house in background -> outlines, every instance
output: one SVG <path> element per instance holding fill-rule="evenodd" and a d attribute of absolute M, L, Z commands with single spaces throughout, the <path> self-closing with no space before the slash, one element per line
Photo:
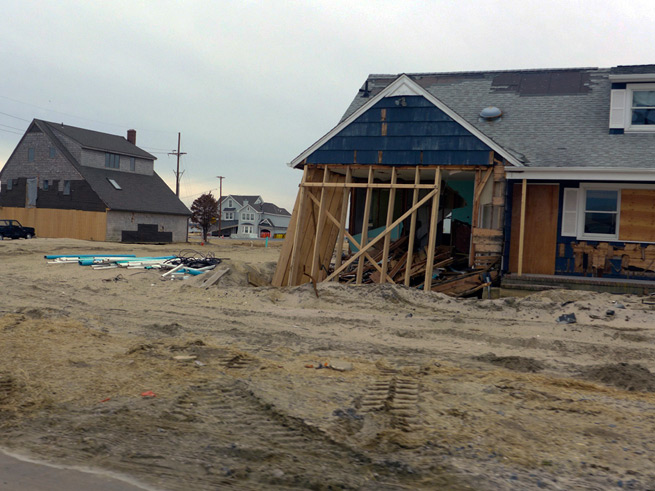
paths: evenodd
<path fill-rule="evenodd" d="M 233 195 L 223 196 L 220 205 L 221 221 L 220 228 L 218 222 L 212 229 L 212 235 L 229 236 L 235 238 L 256 238 L 260 237 L 281 238 L 285 236 L 291 215 L 286 209 L 279 207 L 272 203 L 264 202 L 261 196 Z"/>
<path fill-rule="evenodd" d="M 468 255 L 470 267 L 485 263 L 485 256 L 500 257 L 506 277 L 551 276 L 655 279 L 655 64 L 617 67 L 386 75 L 369 75 L 337 126 L 293 160 L 290 165 L 303 171 L 300 189 L 273 284 L 291 285 L 309 281 L 308 273 L 319 280 L 332 280 L 355 260 L 377 267 L 379 282 L 392 281 L 385 261 L 376 266 L 372 246 L 380 249 L 380 257 L 387 257 L 389 238 L 394 231 L 407 238 L 405 260 L 412 268 L 412 254 L 427 252 L 428 262 L 440 245 Z M 345 236 L 355 248 L 348 264 L 341 264 L 341 245 Z M 432 264 L 427 264 L 425 282 L 432 276 Z M 329 265 L 337 246 L 335 271 Z M 361 268 L 355 282 L 361 282 Z"/>
<path fill-rule="evenodd" d="M 145 242 L 183 242 L 187 240 L 187 221 L 191 213 L 154 170 L 154 156 L 136 146 L 136 130 L 128 130 L 127 138 L 86 129 L 34 119 L 0 172 L 0 213 L 3 218 L 12 218 L 35 228 L 39 237 L 63 237 L 104 241 Z"/>

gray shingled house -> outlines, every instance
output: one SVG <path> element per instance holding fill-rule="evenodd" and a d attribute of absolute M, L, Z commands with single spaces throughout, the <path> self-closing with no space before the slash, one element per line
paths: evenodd
<path fill-rule="evenodd" d="M 262 237 L 281 238 L 285 236 L 291 215 L 287 210 L 269 202 L 265 202 L 260 195 L 229 195 L 222 197 L 220 204 L 221 220 L 220 231 L 217 223 L 212 229 L 212 235 L 218 235 L 229 236 L 235 238 L 255 238 Z"/>
<path fill-rule="evenodd" d="M 330 281 L 343 269 L 337 249 L 337 273 L 332 272 L 330 261 L 335 242 L 340 248 L 341 238 L 350 234 L 359 263 L 365 262 L 372 240 L 380 248 L 392 232 L 409 237 L 410 254 L 429 247 L 449 246 L 468 254 L 471 267 L 486 255 L 501 255 L 503 271 L 514 275 L 583 276 L 649 279 L 655 277 L 655 65 L 613 67 L 384 75 L 369 75 L 338 124 L 289 164 L 305 172 L 289 229 L 296 239 L 286 239 L 274 284 L 296 284 L 310 280 L 305 272 Z M 386 269 L 378 267 L 380 282 L 391 281 Z M 420 198 L 431 192 L 438 193 L 431 202 L 421 203 Z"/>
<path fill-rule="evenodd" d="M 0 172 L 0 217 L 18 219 L 23 224 L 35 227 L 37 235 L 43 237 L 65 237 L 82 239 L 133 242 L 178 242 L 187 240 L 187 223 L 190 212 L 154 170 L 154 156 L 136 146 L 136 130 L 128 130 L 127 138 L 81 128 L 34 119 Z"/>

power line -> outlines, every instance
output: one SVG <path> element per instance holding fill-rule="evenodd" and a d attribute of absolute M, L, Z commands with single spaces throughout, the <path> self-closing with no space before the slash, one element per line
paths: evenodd
<path fill-rule="evenodd" d="M 27 122 L 31 122 L 31 121 L 26 119 L 15 116 L 7 113 L 1 112 L 0 113 L 1 114 L 2 114 L 9 117 L 23 121 Z"/>
<path fill-rule="evenodd" d="M 0 128 L 0 132 L 1 131 L 13 134 L 21 135 L 24 133 L 20 132 L 16 132 L 11 130 L 7 130 L 2 128 Z"/>
<path fill-rule="evenodd" d="M 15 127 L 2 124 L 0 124 L 0 126 L 2 126 L 6 128 L 9 128 L 20 131 L 22 132 L 23 130 L 24 129 Z"/>
<path fill-rule="evenodd" d="M 48 112 L 62 115 L 86 121 L 104 125 L 119 128 L 124 128 L 129 125 L 118 124 L 114 123 L 109 123 L 79 116 L 47 108 L 33 104 L 11 98 L 6 96 L 0 95 L 1 98 L 17 103 L 33 107 Z M 153 133 L 170 134 L 170 131 L 153 130 L 145 129 L 144 131 Z M 1 112 L 0 113 L 23 121 L 29 122 L 31 121 Z"/>

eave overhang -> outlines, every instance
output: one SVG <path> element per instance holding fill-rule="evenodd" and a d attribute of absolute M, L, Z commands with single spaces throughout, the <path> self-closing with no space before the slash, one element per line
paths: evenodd
<path fill-rule="evenodd" d="M 586 167 L 522 167 L 520 168 L 506 168 L 506 178 L 509 180 L 548 180 L 571 181 L 655 181 L 655 169 L 637 168 L 608 168 Z"/>

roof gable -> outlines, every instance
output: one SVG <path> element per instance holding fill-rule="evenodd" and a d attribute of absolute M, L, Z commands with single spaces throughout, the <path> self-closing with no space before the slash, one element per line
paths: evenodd
<path fill-rule="evenodd" d="M 157 160 L 154 156 L 131 143 L 124 137 L 82 128 L 49 122 L 36 119 L 33 121 L 46 125 L 52 130 L 63 134 L 79 143 L 84 148 L 105 152 L 115 153 L 130 156 L 151 160 Z"/>
<path fill-rule="evenodd" d="M 402 74 L 363 105 L 346 117 L 338 125 L 292 161 L 289 165 L 295 167 L 305 163 L 356 163 L 372 164 L 379 163 L 414 165 L 442 163 L 459 163 L 487 165 L 489 149 L 496 151 L 514 165 L 522 165 L 515 157 L 406 75 Z M 369 137 L 375 140 L 363 140 L 363 154 L 355 146 L 361 143 L 353 141 L 353 137 Z M 382 109 L 391 110 L 396 108 L 400 111 L 389 111 L 390 118 L 399 118 L 393 128 Z M 369 124 L 358 128 L 361 123 L 379 122 L 378 126 Z M 481 152 L 486 152 L 486 158 L 480 162 Z"/>

